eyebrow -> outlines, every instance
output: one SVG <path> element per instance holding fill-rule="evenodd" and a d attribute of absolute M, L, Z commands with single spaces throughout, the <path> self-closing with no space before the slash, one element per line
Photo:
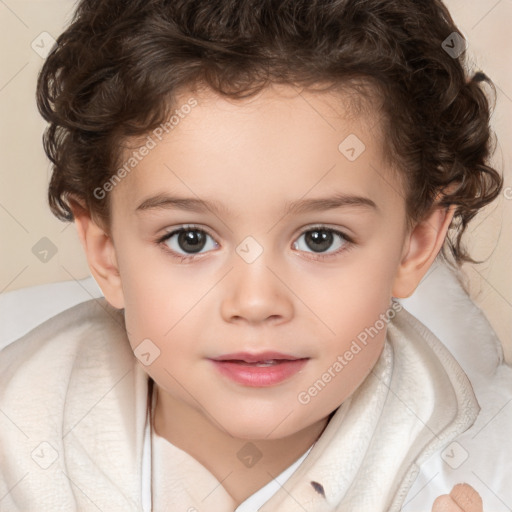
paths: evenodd
<path fill-rule="evenodd" d="M 284 215 L 295 214 L 299 214 L 318 211 L 324 211 L 344 207 L 354 207 L 378 211 L 379 209 L 375 202 L 367 197 L 338 193 L 325 198 L 303 199 L 285 203 Z M 158 194 L 144 200 L 135 210 L 136 213 L 154 210 L 159 210 L 178 209 L 197 212 L 205 212 L 209 211 L 219 215 L 226 214 L 230 215 L 229 210 L 223 205 L 217 201 L 213 200 L 207 201 L 196 198 L 180 197 L 163 194 Z"/>

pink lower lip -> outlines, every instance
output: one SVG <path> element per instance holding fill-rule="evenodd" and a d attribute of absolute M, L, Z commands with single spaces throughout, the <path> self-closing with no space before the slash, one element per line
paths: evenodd
<path fill-rule="evenodd" d="M 223 360 L 211 360 L 219 371 L 224 375 L 236 382 L 243 385 L 253 387 L 265 387 L 275 385 L 283 381 L 297 373 L 306 363 L 308 359 L 298 359 L 294 360 L 283 360 L 277 364 L 272 366 L 259 366 L 243 364 L 237 361 L 232 360 L 221 361 Z"/>

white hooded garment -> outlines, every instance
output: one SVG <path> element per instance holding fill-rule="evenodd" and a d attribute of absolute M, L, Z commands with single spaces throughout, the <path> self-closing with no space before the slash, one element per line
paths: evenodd
<path fill-rule="evenodd" d="M 142 462 L 149 378 L 131 350 L 124 328 L 123 312 L 113 308 L 103 299 L 95 299 L 78 305 L 48 320 L 0 352 L 0 468 L 0 511 L 142 511 Z M 322 511 L 399 511 L 422 463 L 470 427 L 477 417 L 479 408 L 467 377 L 446 348 L 413 316 L 402 309 L 389 324 L 386 343 L 381 357 L 364 383 L 338 409 L 314 446 L 283 486 L 259 510 L 263 512 Z M 223 512 L 218 502 L 206 503 L 196 490 L 201 491 L 201 481 L 211 476 L 202 466 L 188 479 L 167 487 L 164 473 L 160 472 L 152 480 L 154 510 L 194 510 Z M 164 461 L 171 471 L 173 461 Z"/>

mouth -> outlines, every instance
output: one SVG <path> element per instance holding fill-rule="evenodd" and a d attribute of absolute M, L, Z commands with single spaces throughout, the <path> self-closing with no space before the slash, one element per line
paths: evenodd
<path fill-rule="evenodd" d="M 230 380 L 242 385 L 252 387 L 266 387 L 276 385 L 290 378 L 302 369 L 309 359 L 305 357 L 299 357 L 291 355 L 274 352 L 264 352 L 255 354 L 245 353 L 237 353 L 224 355 L 210 359 L 219 372 Z"/>

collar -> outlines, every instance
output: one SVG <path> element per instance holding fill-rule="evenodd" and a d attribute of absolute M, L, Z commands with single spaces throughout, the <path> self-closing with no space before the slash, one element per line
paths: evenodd
<path fill-rule="evenodd" d="M 3 350 L 0 367 L 3 383 L 0 393 L 0 431 L 0 450 L 3 474 L 0 483 L 1 505 L 14 512 L 34 509 L 89 509 L 93 504 L 101 510 L 141 511 L 143 451 L 148 395 L 148 375 L 132 352 L 125 332 L 123 311 L 113 308 L 102 298 L 82 303 L 48 320 Z M 314 512 L 361 510 L 398 512 L 421 464 L 434 453 L 472 425 L 480 411 L 468 379 L 449 351 L 417 320 L 402 308 L 388 325 L 387 340 L 380 358 L 365 381 L 337 411 L 307 457 L 285 484 L 259 511 L 264 512 L 296 512 L 298 503 Z M 24 400 L 22 408 L 18 399 L 21 395 Z"/>
<path fill-rule="evenodd" d="M 259 510 L 263 512 L 296 512 L 298 503 L 305 509 L 319 511 L 335 511 L 370 510 L 374 512 L 400 510 L 422 462 L 473 424 L 479 409 L 467 377 L 448 351 L 424 326 L 404 310 L 400 310 L 388 327 L 386 342 L 379 360 L 361 386 L 338 408 L 320 437 L 286 481 L 276 477 L 282 487 Z M 171 484 L 163 478 L 158 479 L 158 502 L 172 504 L 176 508 L 194 505 L 205 511 L 233 510 L 232 500 L 226 498 L 226 493 L 218 492 L 208 501 L 195 499 L 209 493 L 203 489 L 221 490 L 221 483 L 189 455 L 170 446 L 167 451 L 160 440 L 159 445 L 165 454 L 159 453 L 161 469 L 165 467 L 165 458 L 177 459 L 183 471 L 176 472 Z M 167 467 L 171 473 L 176 464 Z"/>

